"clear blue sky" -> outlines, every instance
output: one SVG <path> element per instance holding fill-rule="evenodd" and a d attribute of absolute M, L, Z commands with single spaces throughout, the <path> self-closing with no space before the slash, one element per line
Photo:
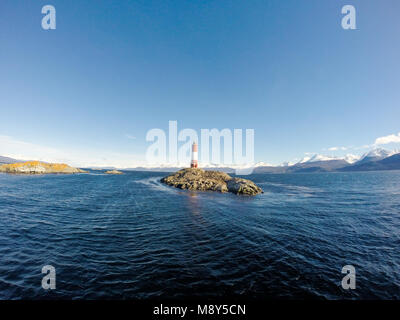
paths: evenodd
<path fill-rule="evenodd" d="M 96 153 L 109 152 L 143 155 L 149 143 L 145 141 L 146 132 L 153 128 L 167 129 L 169 120 L 177 120 L 179 129 L 224 128 L 255 128 L 255 160 L 275 163 L 303 156 L 305 152 L 324 153 L 324 149 L 336 146 L 356 147 L 371 144 L 379 137 L 398 133 L 400 129 L 400 2 L 396 0 L 307 0 L 217 1 L 197 0 L 123 1 L 45 0 L 26 1 L 0 0 L 0 134 L 16 140 L 57 149 Z M 346 4 L 353 4 L 357 11 L 357 30 L 343 30 L 341 26 L 341 7 Z M 46 31 L 41 28 L 41 7 L 47 3 L 56 7 L 57 30 Z M 8 152 L 0 149 L 0 155 Z"/>

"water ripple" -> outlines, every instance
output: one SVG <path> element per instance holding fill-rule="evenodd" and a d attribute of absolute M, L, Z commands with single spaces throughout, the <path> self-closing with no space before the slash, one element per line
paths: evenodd
<path fill-rule="evenodd" d="M 372 299 L 376 298 L 393 299 L 400 298 L 400 185 L 400 172 L 318 174 L 254 175 L 249 177 L 264 188 L 265 193 L 252 198 L 219 193 L 182 191 L 159 183 L 162 173 L 130 172 L 120 176 L 109 176 L 94 172 L 86 175 L 22 176 L 0 175 L 0 299 L 70 299 L 175 297 L 180 298 L 200 296 L 219 297 L 233 296 L 255 298 L 274 298 Z M 341 268 L 349 263 L 357 268 L 357 290 L 349 292 L 340 288 Z M 57 290 L 47 292 L 41 288 L 41 268 L 48 264 L 53 265 L 57 272 Z"/>

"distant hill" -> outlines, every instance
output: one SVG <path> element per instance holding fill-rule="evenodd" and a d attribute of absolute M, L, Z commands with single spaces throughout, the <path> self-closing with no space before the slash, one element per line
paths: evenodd
<path fill-rule="evenodd" d="M 359 161 L 356 162 L 356 164 L 360 164 L 382 160 L 394 154 L 391 152 L 381 148 L 377 148 L 377 149 L 372 150 L 362 156 Z"/>
<path fill-rule="evenodd" d="M 186 168 L 184 167 L 154 167 L 150 168 L 146 167 L 137 167 L 135 168 L 127 168 L 123 170 L 128 171 L 141 171 L 160 172 L 175 172 L 179 170 Z M 206 168 L 202 167 L 202 169 L 206 171 L 210 171 L 215 170 L 228 173 L 234 173 L 236 169 L 229 167 L 207 168 Z"/>
<path fill-rule="evenodd" d="M 296 173 L 319 172 L 325 172 L 334 171 L 338 169 L 349 165 L 349 163 L 341 159 L 336 160 L 327 160 L 300 162 L 296 164 L 289 166 L 280 166 L 276 167 L 270 166 L 263 166 L 255 168 L 254 173 Z"/>
<path fill-rule="evenodd" d="M 0 172 L 6 173 L 17 174 L 40 174 L 59 173 L 63 173 L 67 174 L 74 173 L 85 173 L 87 172 L 78 168 L 70 167 L 69 165 L 60 163 L 51 163 L 51 164 L 38 161 L 26 161 L 24 162 L 15 163 L 9 164 L 4 164 L 0 166 Z"/>
<path fill-rule="evenodd" d="M 21 161 L 12 158 L 0 156 L 0 164 L 10 164 L 19 162 Z"/>
<path fill-rule="evenodd" d="M 154 167 L 150 168 L 146 167 L 136 167 L 134 168 L 126 168 L 123 170 L 128 171 L 137 171 L 156 172 L 174 172 L 179 170 L 183 168 L 179 167 Z"/>
<path fill-rule="evenodd" d="M 258 173 L 286 173 L 288 166 L 259 166 L 254 169 L 253 173 L 257 174 Z"/>
<path fill-rule="evenodd" d="M 336 169 L 342 168 L 349 165 L 349 163 L 344 160 L 339 159 L 341 160 L 331 160 L 319 161 L 300 163 L 294 165 L 289 167 L 288 168 L 286 172 L 290 173 L 299 172 L 324 172 L 338 170 Z"/>
<path fill-rule="evenodd" d="M 334 172 L 341 171 L 339 172 L 362 171 L 389 170 L 400 170 L 400 153 L 393 154 L 393 152 L 378 148 L 364 154 L 358 161 L 352 162 L 347 157 L 340 159 L 336 159 L 325 156 L 315 155 L 312 157 L 308 157 L 301 160 L 296 164 L 288 166 L 262 166 L 255 168 L 254 173 L 301 173 L 324 172 Z"/>
<path fill-rule="evenodd" d="M 338 171 L 366 171 L 389 170 L 400 170 L 400 153 L 398 153 L 378 161 L 373 161 L 357 163 L 353 165 L 342 168 Z"/>
<path fill-rule="evenodd" d="M 253 174 L 269 173 L 273 174 L 292 173 L 334 172 L 366 171 L 385 170 L 400 170 L 400 153 L 392 154 L 397 151 L 393 152 L 378 148 L 370 151 L 366 153 L 361 157 L 350 155 L 340 158 L 318 155 L 317 154 L 311 157 L 307 157 L 294 164 L 289 164 L 278 166 L 269 165 L 265 163 L 258 163 L 253 169 Z M 164 172 L 174 172 L 183 168 L 181 167 L 140 167 L 123 169 L 127 171 L 141 171 Z M 207 170 L 215 170 L 230 173 L 236 173 L 240 175 L 234 168 L 228 166 L 226 167 L 207 167 L 202 169 Z M 21 162 L 26 162 L 6 157 L 0 155 L 0 165 L 5 164 L 11 164 Z M 118 169 L 113 167 L 92 167 L 93 170 L 106 170 Z"/>

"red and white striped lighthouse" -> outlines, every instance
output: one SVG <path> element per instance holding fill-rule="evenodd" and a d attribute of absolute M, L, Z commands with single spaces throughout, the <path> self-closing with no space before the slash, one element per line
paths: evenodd
<path fill-rule="evenodd" d="M 192 153 L 191 168 L 197 168 L 198 166 L 198 145 L 194 142 L 193 141 L 192 149 Z"/>

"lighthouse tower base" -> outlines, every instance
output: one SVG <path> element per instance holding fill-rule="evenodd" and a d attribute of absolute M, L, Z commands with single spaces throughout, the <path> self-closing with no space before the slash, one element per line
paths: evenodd
<path fill-rule="evenodd" d="M 198 168 L 198 162 L 196 161 L 194 162 L 193 160 L 191 163 L 191 168 Z"/>

